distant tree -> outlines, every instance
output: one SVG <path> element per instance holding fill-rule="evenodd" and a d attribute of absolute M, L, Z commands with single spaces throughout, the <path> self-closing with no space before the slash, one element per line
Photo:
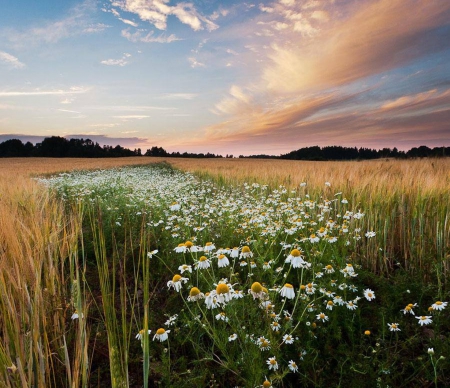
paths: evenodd
<path fill-rule="evenodd" d="M 26 156 L 26 150 L 24 145 L 21 140 L 17 139 L 9 139 L 11 140 L 7 140 L 4 142 L 0 143 L 0 157 L 19 157 Z"/>

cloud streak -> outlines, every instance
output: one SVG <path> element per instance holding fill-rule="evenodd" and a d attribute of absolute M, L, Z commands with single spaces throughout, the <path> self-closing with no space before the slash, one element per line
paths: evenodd
<path fill-rule="evenodd" d="M 88 92 L 89 90 L 88 88 L 75 86 L 65 90 L 64 89 L 52 90 L 41 90 L 15 91 L 0 91 L 0 97 L 13 97 L 32 96 L 36 96 L 59 95 L 63 95 L 82 94 Z"/>
<path fill-rule="evenodd" d="M 25 67 L 25 63 L 20 62 L 18 58 L 6 52 L 2 51 L 0 51 L 0 62 L 2 62 L 6 64 L 15 69 L 21 69 Z"/>

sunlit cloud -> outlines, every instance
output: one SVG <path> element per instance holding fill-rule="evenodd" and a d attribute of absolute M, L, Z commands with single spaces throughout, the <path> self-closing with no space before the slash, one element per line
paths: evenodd
<path fill-rule="evenodd" d="M 167 30 L 167 20 L 168 16 L 173 15 L 182 23 L 187 25 L 195 31 L 206 29 L 211 32 L 219 27 L 209 18 L 199 12 L 192 3 L 181 2 L 172 6 L 167 4 L 168 0 L 150 0 L 146 1 L 138 0 L 110 0 L 112 6 L 127 12 L 135 14 L 143 21 L 148 22 L 160 30 Z"/>
<path fill-rule="evenodd" d="M 20 62 L 18 58 L 6 52 L 2 51 L 0 51 L 0 62 L 5 64 L 11 67 L 16 69 L 20 69 L 25 67 L 25 63 Z"/>
<path fill-rule="evenodd" d="M 163 99 L 167 99 L 169 100 L 178 99 L 187 100 L 191 100 L 198 96 L 198 94 L 194 93 L 166 93 L 159 98 Z"/>

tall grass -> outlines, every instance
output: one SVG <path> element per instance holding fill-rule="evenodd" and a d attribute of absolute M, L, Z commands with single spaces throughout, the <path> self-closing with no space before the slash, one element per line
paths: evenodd
<path fill-rule="evenodd" d="M 437 159 L 407 160 L 386 160 L 351 162 L 322 162 L 271 160 L 233 159 L 194 160 L 186 159 L 174 159 L 169 162 L 178 168 L 193 172 L 204 178 L 212 178 L 220 184 L 240 184 L 244 182 L 266 184 L 273 188 L 283 185 L 290 189 L 311 194 L 329 196 L 333 193 L 343 192 L 353 204 L 360 204 L 367 213 L 366 224 L 367 229 L 378 230 L 378 244 L 361 251 L 360 259 L 362 263 L 373 271 L 387 275 L 400 266 L 413 275 L 421 276 L 429 280 L 431 275 L 437 272 L 442 275 L 441 280 L 447 283 L 450 266 L 450 158 Z M 332 191 L 326 189 L 324 182 L 331 182 Z M 306 187 L 300 187 L 302 182 L 306 183 Z"/>

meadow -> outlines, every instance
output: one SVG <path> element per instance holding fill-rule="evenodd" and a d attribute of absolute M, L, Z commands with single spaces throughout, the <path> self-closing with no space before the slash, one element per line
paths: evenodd
<path fill-rule="evenodd" d="M 307 162 L 237 159 L 210 160 L 147 158 L 112 159 L 0 159 L 0 387 L 139 387 L 158 386 L 167 387 L 293 387 L 297 386 L 402 387 L 449 386 L 449 315 L 450 203 L 450 159 L 390 160 L 352 162 Z"/>

